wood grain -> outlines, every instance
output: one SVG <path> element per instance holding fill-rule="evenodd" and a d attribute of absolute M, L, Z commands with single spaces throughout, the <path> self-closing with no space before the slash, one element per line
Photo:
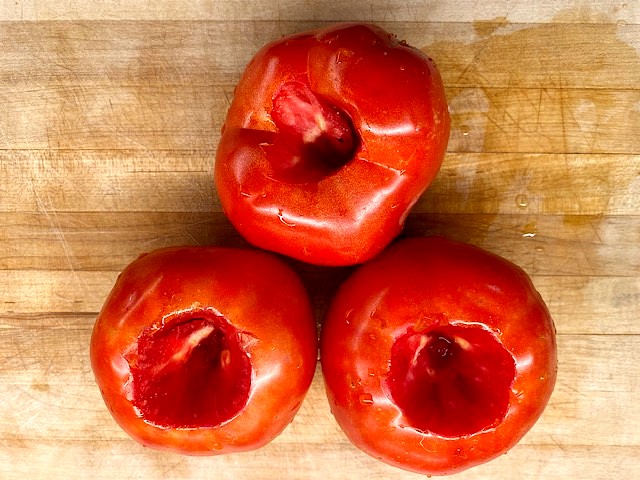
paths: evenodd
<path fill-rule="evenodd" d="M 261 45 L 280 36 L 336 21 L 374 21 L 435 58 L 445 81 L 452 117 L 452 133 L 444 166 L 407 221 L 404 235 L 438 234 L 480 245 L 523 266 L 547 302 L 557 326 L 560 362 L 558 384 L 547 410 L 531 432 L 507 455 L 454 478 L 472 479 L 529 479 L 565 479 L 640 478 L 640 410 L 634 400 L 640 393 L 640 138 L 640 7 L 636 2 L 574 1 L 383 1 L 338 3 L 326 0 L 152 2 L 148 0 L 43 2 L 35 0 L 0 4 L 0 236 L 0 479 L 202 479 L 338 479 L 367 477 L 373 480 L 422 478 L 385 465 L 357 451 L 340 431 L 328 410 L 320 370 L 298 416 L 278 439 L 255 453 L 196 459 L 145 449 L 128 438 L 112 420 L 95 385 L 87 354 L 93 321 L 120 270 L 140 253 L 164 246 L 184 244 L 247 245 L 223 216 L 212 181 L 214 155 L 224 115 L 243 67 Z M 335 288 L 352 270 L 318 268 L 291 261 L 311 293 L 319 325 Z"/>

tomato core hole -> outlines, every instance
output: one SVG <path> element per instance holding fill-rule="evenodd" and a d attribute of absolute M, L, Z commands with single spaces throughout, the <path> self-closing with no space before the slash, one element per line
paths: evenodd
<path fill-rule="evenodd" d="M 159 328 L 148 327 L 138 338 L 137 349 L 124 357 L 130 365 L 133 403 L 145 421 L 165 428 L 193 428 L 217 426 L 233 418 L 246 405 L 250 391 L 252 367 L 249 356 L 243 348 L 240 332 L 223 317 L 206 311 L 196 313 L 192 312 L 172 318 Z"/>
<path fill-rule="evenodd" d="M 282 85 L 274 96 L 271 116 L 278 129 L 278 134 L 272 144 L 263 145 L 268 160 L 272 166 L 275 174 L 280 180 L 295 183 L 316 182 L 336 172 L 353 158 L 359 142 L 350 118 L 343 110 L 318 96 L 304 82 L 292 81 Z"/>
<path fill-rule="evenodd" d="M 418 332 L 411 330 L 397 339 L 392 346 L 390 370 L 385 383 L 391 398 L 402 411 L 409 424 L 416 429 L 446 437 L 457 437 L 469 435 L 494 427 L 503 420 L 508 410 L 511 388 L 516 374 L 514 358 L 490 331 L 477 326 L 445 325 Z"/>

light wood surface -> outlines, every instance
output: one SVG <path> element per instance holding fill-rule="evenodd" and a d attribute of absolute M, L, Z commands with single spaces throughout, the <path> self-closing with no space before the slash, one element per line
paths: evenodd
<path fill-rule="evenodd" d="M 223 217 L 212 183 L 213 158 L 225 111 L 243 66 L 262 44 L 283 35 L 339 20 L 375 21 L 430 54 L 441 68 L 451 106 L 452 134 L 444 166 L 407 221 L 408 235 L 439 233 L 485 247 L 525 267 L 546 300 L 558 329 L 559 375 L 556 390 L 541 420 L 508 455 L 455 477 L 462 479 L 640 479 L 640 120 L 640 3 L 629 1 L 414 1 L 334 2 L 232 0 L 183 2 L 70 0 L 62 2 L 27 0 L 0 3 L 0 390 L 0 477 L 4 480 L 47 479 L 412 479 L 421 477 L 389 467 L 357 451 L 345 438 L 330 415 L 319 370 L 301 411 L 285 432 L 267 447 L 252 453 L 196 459 L 145 449 L 128 438 L 112 420 L 93 381 L 87 345 L 96 314 L 121 269 L 143 251 L 178 244 L 245 244 Z M 336 285 L 348 274 L 348 269 L 327 270 L 296 264 L 311 292 L 319 320 Z"/>

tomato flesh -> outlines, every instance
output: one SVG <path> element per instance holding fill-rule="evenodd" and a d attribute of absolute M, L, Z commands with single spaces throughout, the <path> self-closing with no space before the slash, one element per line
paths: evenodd
<path fill-rule="evenodd" d="M 480 327 L 455 325 L 436 326 L 428 331 L 409 331 L 397 339 L 392 346 L 390 372 L 387 381 L 387 386 L 394 401 L 402 411 L 412 428 L 446 437 L 459 437 L 472 434 L 494 427 L 503 420 L 508 410 L 511 387 L 516 375 L 515 361 L 511 355 L 490 331 Z"/>
<path fill-rule="evenodd" d="M 146 422 L 165 428 L 192 428 L 218 426 L 236 416 L 247 403 L 251 385 L 252 368 L 250 358 L 242 347 L 241 333 L 223 317 L 207 311 L 194 312 L 190 311 L 168 321 L 160 327 L 147 327 L 139 337 L 135 351 L 126 354 L 125 358 L 130 366 L 132 385 L 132 402 Z"/>
<path fill-rule="evenodd" d="M 352 158 L 358 144 L 356 134 L 350 119 L 344 111 L 324 100 L 312 92 L 308 86 L 302 82 L 290 81 L 281 86 L 274 97 L 271 115 L 279 133 L 273 144 L 263 145 L 267 158 L 279 179 L 290 183 L 316 182 L 336 171 Z"/>

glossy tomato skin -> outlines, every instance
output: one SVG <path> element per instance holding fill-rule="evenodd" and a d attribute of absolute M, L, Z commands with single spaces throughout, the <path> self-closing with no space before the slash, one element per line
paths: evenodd
<path fill-rule="evenodd" d="M 143 445 L 193 455 L 209 455 L 251 450 L 261 447 L 278 435 L 293 419 L 310 385 L 317 360 L 317 328 L 305 290 L 295 273 L 279 259 L 265 252 L 241 249 L 212 247 L 176 247 L 159 250 L 143 255 L 126 267 L 117 280 L 96 321 L 91 338 L 90 353 L 92 369 L 105 402 L 117 423 L 132 437 Z M 186 428 L 158 425 L 144 418 L 139 407 L 145 403 L 144 397 L 135 405 L 134 362 L 127 360 L 142 349 L 141 340 L 166 327 L 176 315 L 183 321 L 191 316 L 199 322 L 208 315 L 227 323 L 227 330 L 237 330 L 244 356 L 251 364 L 246 403 L 238 413 L 220 424 Z M 195 378 L 196 390 L 205 379 Z M 181 353 L 178 347 L 175 354 L 166 357 L 172 359 Z M 226 363 L 231 358 L 226 350 Z M 151 357 L 157 353 L 151 348 Z"/>
<path fill-rule="evenodd" d="M 268 44 L 258 52 L 248 65 L 239 82 L 226 118 L 216 156 L 215 185 L 224 210 L 231 222 L 246 239 L 255 245 L 311 263 L 323 265 L 349 265 L 363 262 L 380 252 L 401 230 L 408 212 L 436 175 L 442 163 L 449 136 L 450 120 L 442 80 L 434 62 L 420 51 L 405 44 L 377 26 L 362 24 L 340 24 L 287 37 Z M 289 181 L 278 176 L 266 153 L 275 145 L 286 151 L 289 147 L 272 114 L 278 93 L 283 85 L 293 83 L 306 89 L 331 108 L 335 107 L 351 126 L 355 137 L 354 152 L 344 166 L 312 181 Z"/>
<path fill-rule="evenodd" d="M 375 259 L 361 267 L 341 286 L 322 327 L 320 347 L 322 368 L 331 409 L 339 425 L 356 446 L 373 456 L 400 468 L 431 475 L 451 474 L 490 460 L 506 452 L 532 427 L 545 408 L 555 385 L 557 366 L 555 328 L 547 307 L 523 270 L 504 259 L 472 246 L 436 237 L 400 240 Z M 394 342 L 409 332 L 444 328 L 472 328 L 489 332 L 513 359 L 516 375 L 507 391 L 508 406 L 502 419 L 474 433 L 459 435 L 442 435 L 414 427 L 390 393 L 391 358 Z"/>

